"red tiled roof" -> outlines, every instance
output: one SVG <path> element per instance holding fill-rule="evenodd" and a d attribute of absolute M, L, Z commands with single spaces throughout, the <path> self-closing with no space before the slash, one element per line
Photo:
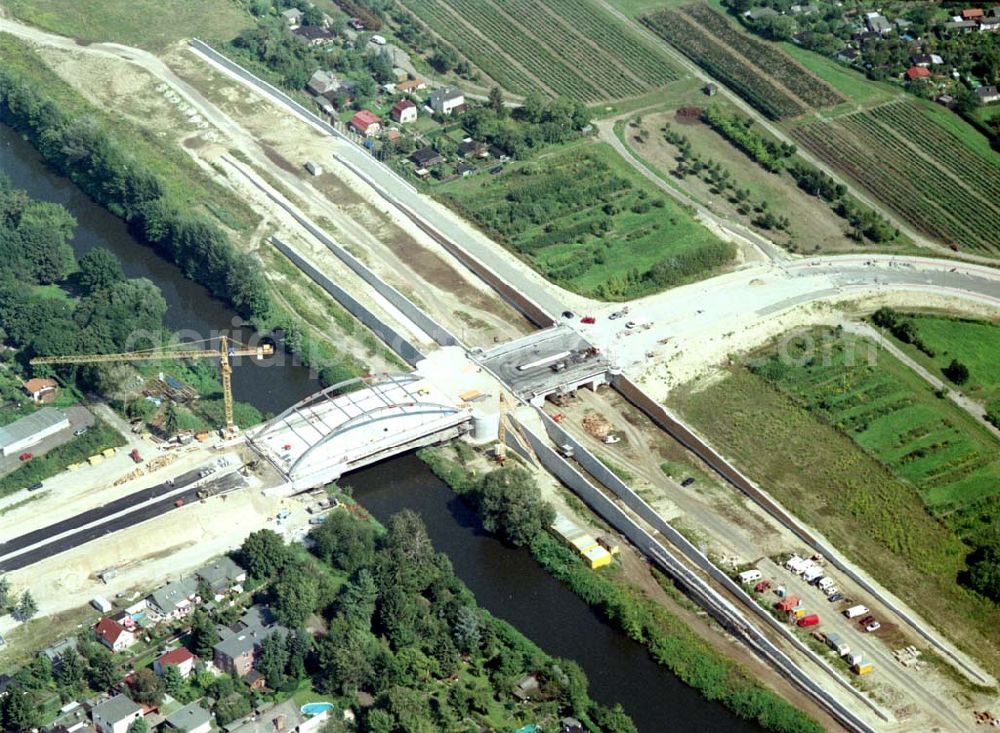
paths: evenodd
<path fill-rule="evenodd" d="M 361 110 L 354 115 L 350 124 L 360 130 L 365 131 L 369 126 L 380 122 L 380 118 L 372 112 L 368 110 Z"/>
<path fill-rule="evenodd" d="M 913 80 L 917 78 L 926 78 L 931 76 L 931 72 L 927 68 L 914 66 L 907 70 L 906 75 L 908 79 Z"/>
<path fill-rule="evenodd" d="M 97 635 L 112 645 L 117 641 L 120 635 L 126 631 L 121 625 L 109 618 L 103 618 L 95 627 L 95 631 Z"/>
<path fill-rule="evenodd" d="M 961 17 L 965 20 L 969 20 L 977 18 L 983 17 L 984 13 L 983 9 L 975 8 L 966 9 L 961 12 Z"/>
<path fill-rule="evenodd" d="M 44 378 L 32 378 L 24 383 L 24 387 L 27 392 L 32 393 L 38 392 L 44 389 L 53 389 L 59 386 L 55 380 Z"/>
<path fill-rule="evenodd" d="M 416 108 L 416 106 L 411 100 L 402 99 L 395 102 L 393 106 L 393 112 L 400 113 L 406 109 L 412 108 Z"/>
<path fill-rule="evenodd" d="M 169 651 L 158 658 L 159 663 L 164 666 L 169 665 L 179 665 L 187 661 L 194 659 L 194 655 L 185 647 L 180 648 Z"/>

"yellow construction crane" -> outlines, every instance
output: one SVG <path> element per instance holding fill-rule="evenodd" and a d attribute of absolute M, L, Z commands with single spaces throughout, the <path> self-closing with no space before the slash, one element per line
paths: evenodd
<path fill-rule="evenodd" d="M 510 416 L 511 407 L 502 390 L 499 394 L 499 410 L 498 441 L 496 457 L 502 467 L 506 460 L 506 434 L 508 422 L 518 441 L 531 458 L 536 467 L 542 467 L 535 451 L 524 435 L 516 421 Z"/>
<path fill-rule="evenodd" d="M 233 405 L 231 385 L 232 366 L 230 360 L 237 356 L 254 356 L 261 358 L 274 354 L 274 346 L 270 343 L 264 343 L 256 347 L 249 347 L 232 342 L 225 336 L 219 336 L 219 349 L 151 349 L 143 351 L 107 354 L 88 354 L 64 356 L 37 357 L 30 360 L 30 365 L 133 362 L 151 360 L 174 359 L 196 359 L 215 358 L 219 359 L 222 378 L 226 426 L 227 432 L 232 433 L 236 431 L 233 419 Z M 191 342 L 194 344 L 206 342 Z"/>

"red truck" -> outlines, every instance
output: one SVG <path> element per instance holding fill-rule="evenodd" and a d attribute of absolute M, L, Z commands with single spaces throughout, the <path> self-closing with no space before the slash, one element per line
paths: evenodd
<path fill-rule="evenodd" d="M 800 627 L 806 627 L 813 626 L 818 624 L 820 620 L 818 614 L 808 614 L 797 621 L 797 625 Z"/>
<path fill-rule="evenodd" d="M 133 448 L 130 454 L 131 459 L 137 464 L 142 462 L 143 460 L 137 448 Z"/>

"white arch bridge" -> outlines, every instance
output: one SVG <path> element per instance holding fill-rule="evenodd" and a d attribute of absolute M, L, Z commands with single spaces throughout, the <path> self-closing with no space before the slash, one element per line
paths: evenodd
<path fill-rule="evenodd" d="M 334 481 L 347 472 L 409 450 L 449 440 L 468 431 L 471 426 L 471 414 L 467 408 L 460 407 L 418 374 L 395 374 L 383 373 L 345 381 L 322 390 L 300 401 L 247 435 L 247 442 L 263 458 L 271 463 L 287 480 L 286 488 L 300 490 Z"/>

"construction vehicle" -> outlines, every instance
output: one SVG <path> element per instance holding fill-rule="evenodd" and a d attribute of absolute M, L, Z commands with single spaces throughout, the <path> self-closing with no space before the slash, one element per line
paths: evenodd
<path fill-rule="evenodd" d="M 525 437 L 517 423 L 510 415 L 510 406 L 503 392 L 499 393 L 499 411 L 498 440 L 496 452 L 496 457 L 499 464 L 503 466 L 506 460 L 506 438 L 508 425 L 520 445 L 531 458 L 537 468 L 541 465 L 536 453 Z"/>
<path fill-rule="evenodd" d="M 30 365 L 55 364 L 112 363 L 172 359 L 196 359 L 215 358 L 219 359 L 222 379 L 226 426 L 226 432 L 232 434 L 236 432 L 233 417 L 233 405 L 231 383 L 232 368 L 231 359 L 238 356 L 255 356 L 259 359 L 274 354 L 274 346 L 270 343 L 264 343 L 254 348 L 233 342 L 226 336 L 219 336 L 219 349 L 177 348 L 157 348 L 141 351 L 112 354 L 86 354 L 66 356 L 37 357 L 30 360 Z M 193 346 L 207 342 L 200 341 L 189 344 Z"/>

